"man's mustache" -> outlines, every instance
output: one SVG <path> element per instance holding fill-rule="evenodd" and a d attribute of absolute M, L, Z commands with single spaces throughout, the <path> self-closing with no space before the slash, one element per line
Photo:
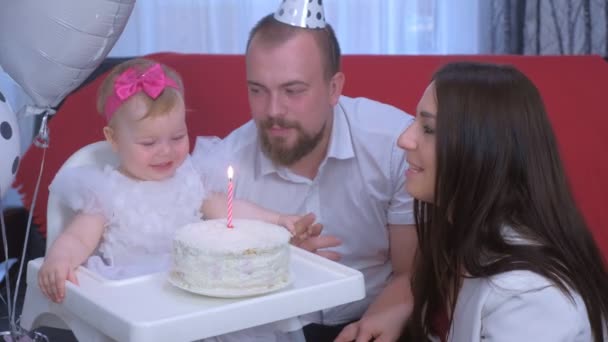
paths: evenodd
<path fill-rule="evenodd" d="M 286 120 L 282 118 L 269 118 L 264 120 L 261 124 L 263 128 L 267 129 L 273 127 L 273 126 L 277 126 L 281 128 L 299 128 L 300 126 L 297 122 L 293 122 Z"/>

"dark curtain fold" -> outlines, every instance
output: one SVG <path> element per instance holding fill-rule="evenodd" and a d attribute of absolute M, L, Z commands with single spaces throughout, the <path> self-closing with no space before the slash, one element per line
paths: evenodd
<path fill-rule="evenodd" d="M 608 0 L 490 0 L 490 31 L 488 49 L 490 53 L 505 54 L 545 55 L 550 54 L 597 54 L 608 57 Z"/>

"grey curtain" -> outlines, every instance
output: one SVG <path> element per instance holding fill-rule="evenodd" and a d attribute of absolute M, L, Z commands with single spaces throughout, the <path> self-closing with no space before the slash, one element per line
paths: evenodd
<path fill-rule="evenodd" d="M 597 54 L 608 57 L 608 0 L 490 0 L 488 4 L 489 20 L 488 45 L 487 49 L 490 53 L 503 54 L 544 55 L 549 54 Z"/>

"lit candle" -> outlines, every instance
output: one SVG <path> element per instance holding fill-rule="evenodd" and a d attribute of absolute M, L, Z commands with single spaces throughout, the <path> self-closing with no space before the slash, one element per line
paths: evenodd
<path fill-rule="evenodd" d="M 228 181 L 227 210 L 227 227 L 229 228 L 233 228 L 232 220 L 233 198 L 233 183 L 232 181 L 234 173 L 232 166 L 229 166 L 227 171 L 228 175 Z"/>

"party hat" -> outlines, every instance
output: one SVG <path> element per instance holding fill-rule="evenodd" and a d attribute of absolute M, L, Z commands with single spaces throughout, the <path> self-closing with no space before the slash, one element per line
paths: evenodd
<path fill-rule="evenodd" d="M 278 10 L 274 14 L 274 18 L 278 21 L 293 26 L 316 29 L 326 27 L 325 17 L 323 9 L 322 0 L 283 0 Z"/>

